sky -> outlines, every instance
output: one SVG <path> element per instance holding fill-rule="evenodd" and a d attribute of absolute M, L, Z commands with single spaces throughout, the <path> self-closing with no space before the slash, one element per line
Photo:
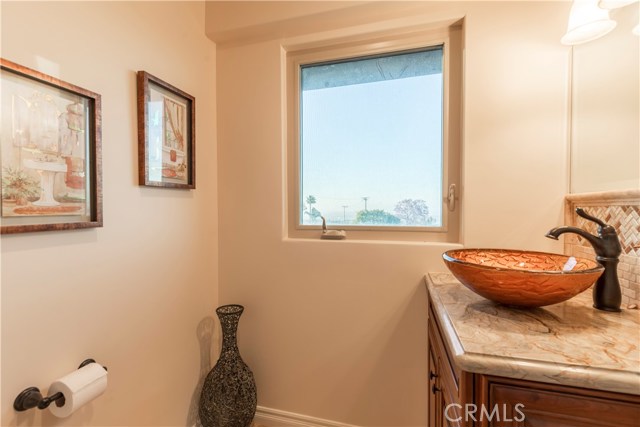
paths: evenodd
<path fill-rule="evenodd" d="M 302 152 L 301 193 L 303 202 L 311 194 L 318 202 L 313 206 L 323 214 L 330 225 L 353 221 L 357 212 L 365 208 L 365 196 L 368 210 L 379 209 L 392 213 L 397 202 L 404 199 L 421 199 L 426 201 L 431 215 L 440 223 L 442 192 L 442 74 L 430 74 L 421 76 L 302 91 Z"/>

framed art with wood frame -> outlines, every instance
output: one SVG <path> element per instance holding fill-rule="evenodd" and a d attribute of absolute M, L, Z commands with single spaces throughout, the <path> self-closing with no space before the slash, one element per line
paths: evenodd
<path fill-rule="evenodd" d="M 10 61 L 0 58 L 0 112 L 1 126 L 0 149 L 2 188 L 1 197 L 0 233 L 4 234 L 97 227 L 102 227 L 101 110 L 101 96 L 95 93 Z"/>
<path fill-rule="evenodd" d="M 181 90 L 144 71 L 138 71 L 137 77 L 138 138 L 139 156 L 139 185 L 148 186 L 189 189 L 195 189 L 195 98 Z"/>

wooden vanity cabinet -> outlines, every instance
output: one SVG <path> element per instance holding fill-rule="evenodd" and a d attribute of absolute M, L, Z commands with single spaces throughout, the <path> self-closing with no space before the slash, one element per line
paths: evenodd
<path fill-rule="evenodd" d="M 428 339 L 429 343 L 429 398 L 428 407 L 429 427 L 457 426 L 463 427 L 640 427 L 640 396 L 552 384 L 465 372 L 457 367 L 446 345 L 430 301 L 429 306 Z M 483 406 L 488 414 L 494 413 L 491 417 L 481 416 Z M 469 407 L 470 413 L 464 409 Z"/>
<path fill-rule="evenodd" d="M 435 317 L 430 306 L 428 333 L 429 352 L 429 427 L 472 427 L 474 422 L 465 422 L 462 409 L 469 403 L 473 403 L 473 376 L 457 368 L 445 346 L 438 324 L 434 321 Z"/>

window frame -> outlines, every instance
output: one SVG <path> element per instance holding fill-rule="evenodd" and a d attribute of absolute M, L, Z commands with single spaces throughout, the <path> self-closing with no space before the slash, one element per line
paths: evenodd
<path fill-rule="evenodd" d="M 283 103 L 285 161 L 285 237 L 296 238 L 316 238 L 321 226 L 302 224 L 300 214 L 302 181 L 301 170 L 301 109 L 301 66 L 319 64 L 422 50 L 442 46 L 443 58 L 442 171 L 442 223 L 439 227 L 413 226 L 333 225 L 329 227 L 347 230 L 350 239 L 413 240 L 444 242 L 459 242 L 460 207 L 451 212 L 447 207 L 448 186 L 453 183 L 459 188 L 461 159 L 460 146 L 461 100 L 451 100 L 451 84 L 462 83 L 462 53 L 461 26 L 436 30 L 400 33 L 341 42 L 331 41 L 302 46 L 290 46 L 283 49 Z M 453 68 L 451 57 L 454 49 L 459 50 L 458 64 Z M 457 103 L 456 114 L 451 114 L 452 102 Z M 456 194 L 456 206 L 460 195 Z M 452 159 L 456 165 L 452 169 Z"/>

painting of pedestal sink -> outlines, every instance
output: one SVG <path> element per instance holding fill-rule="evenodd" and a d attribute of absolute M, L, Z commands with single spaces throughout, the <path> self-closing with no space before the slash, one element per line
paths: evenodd
<path fill-rule="evenodd" d="M 53 228 L 49 225 L 59 223 L 75 223 L 73 227 L 58 226 L 54 229 L 77 228 L 79 223 L 93 222 L 99 215 L 99 164 L 96 158 L 99 151 L 98 140 L 98 121 L 99 95 L 2 59 L 2 71 L 0 75 L 1 128 L 2 218 L 2 232 L 35 231 Z"/>
<path fill-rule="evenodd" d="M 569 299 L 588 289 L 604 271 L 604 267 L 592 260 L 542 252 L 498 249 L 460 249 L 444 252 L 443 257 L 446 265 L 452 273 L 461 283 L 474 292 L 488 299 L 505 305 L 517 307 L 539 307 L 559 303 Z"/>
<path fill-rule="evenodd" d="M 3 84 L 3 97 L 9 102 L 12 121 L 10 128 L 12 135 L 5 144 L 3 138 L 2 165 L 4 170 L 3 177 L 3 216 L 32 215 L 56 215 L 62 212 L 77 215 L 84 215 L 85 209 L 86 191 L 75 191 L 84 189 L 84 163 L 86 146 L 85 123 L 86 107 L 77 96 L 71 99 L 48 92 L 6 83 L 10 93 L 5 93 Z"/>

